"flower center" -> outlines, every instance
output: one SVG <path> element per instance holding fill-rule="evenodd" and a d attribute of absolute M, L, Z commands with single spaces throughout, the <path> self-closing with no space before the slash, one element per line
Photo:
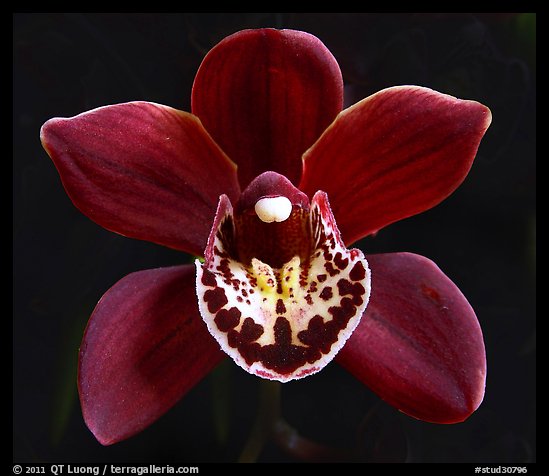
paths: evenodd
<path fill-rule="evenodd" d="M 287 218 L 283 221 L 266 222 L 256 213 L 234 214 L 234 232 L 233 237 L 235 245 L 232 257 L 244 264 L 249 265 L 254 258 L 267 263 L 274 268 L 280 268 L 295 256 L 299 256 L 303 261 L 307 261 L 310 255 L 312 238 L 309 211 L 298 206 L 292 206 Z M 285 199 L 289 201 L 286 197 L 276 197 Z M 270 198 L 266 200 L 274 200 Z"/>
<path fill-rule="evenodd" d="M 276 197 L 268 197 L 260 198 L 256 203 L 254 207 L 256 213 L 260 220 L 265 223 L 282 222 L 288 219 L 292 211 L 292 203 L 286 196 L 278 196 Z"/>
<path fill-rule="evenodd" d="M 284 177 L 278 174 L 268 172 L 261 175 L 252 182 L 242 194 L 235 206 L 233 221 L 234 222 L 233 239 L 234 245 L 230 252 L 233 258 L 248 266 L 254 258 L 266 263 L 275 268 L 280 268 L 295 256 L 299 256 L 302 261 L 308 261 L 311 250 L 312 237 L 309 213 L 310 206 L 308 197 L 298 190 Z"/>
<path fill-rule="evenodd" d="M 340 237 L 325 193 L 317 192 L 311 202 L 284 177 L 270 171 L 256 178 L 242 194 L 234 209 L 227 197 L 222 195 L 205 253 L 205 263 L 197 263 L 197 290 L 201 314 L 209 330 L 224 350 L 244 369 L 261 377 L 285 381 L 306 376 L 319 370 L 331 361 L 358 324 L 367 304 L 370 291 L 370 276 L 367 262 L 359 249 L 347 250 Z"/>

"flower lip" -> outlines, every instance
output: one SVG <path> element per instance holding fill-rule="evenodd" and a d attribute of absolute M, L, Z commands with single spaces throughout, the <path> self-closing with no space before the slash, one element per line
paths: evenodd
<path fill-rule="evenodd" d="M 210 332 L 224 350 L 236 363 L 247 371 L 260 377 L 284 382 L 304 377 L 318 371 L 331 361 L 357 326 L 367 305 L 370 293 L 370 274 L 367 261 L 359 249 L 346 249 L 341 239 L 325 193 L 319 190 L 313 197 L 307 210 L 295 204 L 287 220 L 277 223 L 263 223 L 260 218 L 249 213 L 236 213 L 227 197 L 221 197 L 205 254 L 205 263 L 196 261 L 197 271 L 196 285 L 200 312 Z M 269 174 L 266 181 L 285 183 L 278 174 Z M 260 196 L 265 192 L 260 181 L 254 189 Z"/>

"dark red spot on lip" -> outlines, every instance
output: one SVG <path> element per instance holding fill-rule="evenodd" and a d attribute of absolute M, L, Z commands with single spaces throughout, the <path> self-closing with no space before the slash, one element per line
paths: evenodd
<path fill-rule="evenodd" d="M 291 327 L 289 322 L 286 318 L 279 316 L 276 321 L 274 326 L 275 342 L 284 347 L 289 347 L 291 343 Z"/>
<path fill-rule="evenodd" d="M 229 256 L 227 253 L 220 250 L 219 250 L 217 246 L 214 246 L 214 254 L 220 257 L 224 257 L 225 258 Z M 220 234 L 218 233 L 218 238 L 222 239 L 222 236 L 219 236 Z"/>
<path fill-rule="evenodd" d="M 341 296 L 349 295 L 353 295 L 353 301 L 357 306 L 363 303 L 362 297 L 365 293 L 365 289 L 360 282 L 352 283 L 345 279 L 340 279 L 337 284 L 338 290 Z"/>
<path fill-rule="evenodd" d="M 354 281 L 360 281 L 364 279 L 366 275 L 365 269 L 361 261 L 357 261 L 349 274 L 350 279 Z"/>
<path fill-rule="evenodd" d="M 343 258 L 342 254 L 341 252 L 337 252 L 334 258 L 334 262 L 337 267 L 342 270 L 346 268 L 349 262 L 349 258 Z"/>
<path fill-rule="evenodd" d="M 343 298 L 338 306 L 332 306 L 327 310 L 332 317 L 332 319 L 325 322 L 321 315 L 316 315 L 311 319 L 306 330 L 299 332 L 297 338 L 304 344 L 317 349 L 324 353 L 328 353 L 335 342 L 337 342 L 340 331 L 347 327 L 350 320 L 357 313 L 357 308 L 350 298 Z"/>
<path fill-rule="evenodd" d="M 236 279 L 232 279 L 231 282 L 231 284 L 234 290 L 237 291 L 239 290 L 240 284 L 240 280 Z"/>
<path fill-rule="evenodd" d="M 276 372 L 281 375 L 285 375 L 290 374 L 300 367 L 308 363 L 312 363 L 319 359 L 321 355 L 318 349 L 313 347 L 297 346 L 292 344 L 291 326 L 288 320 L 284 316 L 279 316 L 276 321 L 274 326 L 275 344 L 267 345 L 261 348 L 260 359 L 265 367 Z"/>
<path fill-rule="evenodd" d="M 331 347 L 337 340 L 339 330 L 337 325 L 332 321 L 325 323 L 321 315 L 315 315 L 309 322 L 307 329 L 298 333 L 298 339 L 305 344 L 317 348 L 324 353 L 328 353 Z"/>
<path fill-rule="evenodd" d="M 326 286 L 319 295 L 320 298 L 326 301 L 332 298 L 333 294 L 332 289 L 330 286 Z"/>
<path fill-rule="evenodd" d="M 217 284 L 214 273 L 210 272 L 209 270 L 204 267 L 203 268 L 203 274 L 201 280 L 202 284 L 206 286 L 212 287 L 216 287 L 218 285 Z"/>
<path fill-rule="evenodd" d="M 240 333 L 242 341 L 252 342 L 256 340 L 263 334 L 264 330 L 263 326 L 254 322 L 254 320 L 249 317 L 247 317 L 244 322 L 241 329 Z"/>
<path fill-rule="evenodd" d="M 228 258 L 225 258 L 221 259 L 220 263 L 217 267 L 217 268 L 223 275 L 228 285 L 229 284 L 230 284 L 233 277 L 233 273 L 231 271 L 229 266 L 230 262 Z"/>
<path fill-rule="evenodd" d="M 304 262 L 299 278 L 299 283 L 301 287 L 305 287 L 307 285 L 308 279 L 309 269 L 309 265 L 305 263 Z"/>
<path fill-rule="evenodd" d="M 240 339 L 240 335 L 237 331 L 233 330 L 228 333 L 228 341 L 230 346 L 237 349 L 248 365 L 251 365 L 262 358 L 260 356 L 262 347 L 258 343 L 252 342 L 245 342 Z"/>
<path fill-rule="evenodd" d="M 239 347 L 244 344 L 253 342 L 259 338 L 263 334 L 264 330 L 263 326 L 254 322 L 249 316 L 244 321 L 240 330 L 241 331 L 232 330 L 227 333 L 228 342 L 231 347 Z"/>
<path fill-rule="evenodd" d="M 224 289 L 220 288 L 216 288 L 212 290 L 207 290 L 204 294 L 204 301 L 207 303 L 209 312 L 214 314 L 226 304 L 228 303 L 228 301 Z"/>
<path fill-rule="evenodd" d="M 324 267 L 330 276 L 332 276 L 332 277 L 340 273 L 340 271 L 334 268 L 332 262 L 328 261 L 324 263 Z"/>
<path fill-rule="evenodd" d="M 353 290 L 353 284 L 348 281 L 348 280 L 344 279 L 340 279 L 337 284 L 338 290 L 340 295 L 343 295 L 352 294 Z"/>
<path fill-rule="evenodd" d="M 327 275 L 325 274 L 320 274 L 316 276 L 318 277 L 317 278 L 318 282 L 322 283 L 323 282 L 327 279 Z"/>
<path fill-rule="evenodd" d="M 244 321 L 240 331 L 230 330 L 227 335 L 228 342 L 229 346 L 237 349 L 248 365 L 252 365 L 256 361 L 260 360 L 260 355 L 263 348 L 258 343 L 254 342 L 256 340 L 263 334 L 264 330 L 263 326 L 257 324 L 248 316 Z"/>
<path fill-rule="evenodd" d="M 215 316 L 214 320 L 219 330 L 223 332 L 226 332 L 232 329 L 238 325 L 240 321 L 241 313 L 236 307 L 232 307 L 232 308 L 228 310 L 224 309 L 220 309 Z"/>
<path fill-rule="evenodd" d="M 343 329 L 347 324 L 350 319 L 356 314 L 357 308 L 353 303 L 353 301 L 349 298 L 343 298 L 340 303 L 340 306 L 333 306 L 328 309 L 328 311 L 333 317 L 333 322 L 335 322 L 340 329 Z"/>
<path fill-rule="evenodd" d="M 282 299 L 278 299 L 276 305 L 276 313 L 279 315 L 285 314 L 286 312 L 286 308 L 284 303 Z"/>

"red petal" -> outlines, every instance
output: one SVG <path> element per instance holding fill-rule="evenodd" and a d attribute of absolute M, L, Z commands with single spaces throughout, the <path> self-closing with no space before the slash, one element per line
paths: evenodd
<path fill-rule="evenodd" d="M 367 98 L 342 112 L 331 126 L 305 155 L 303 177 L 299 188 L 311 197 L 318 189 L 327 192 L 343 238 L 349 244 L 394 222 L 432 208 L 453 192 L 465 178 L 471 166 L 481 139 L 491 120 L 490 110 L 478 102 L 461 100 L 429 89 L 413 86 L 403 86 L 386 89 Z"/>
<path fill-rule="evenodd" d="M 77 207 L 90 218 L 109 230 L 131 237 L 154 242 L 198 255 L 203 253 L 220 194 L 224 193 L 234 198 L 238 197 L 239 191 L 234 164 L 227 158 L 203 128 L 199 120 L 190 114 L 157 104 L 142 101 L 98 108 L 68 119 L 56 118 L 46 122 L 41 131 L 42 143 L 58 169 L 65 189 Z"/>
<path fill-rule="evenodd" d="M 405 413 L 422 420 L 439 423 L 451 423 L 463 421 L 480 405 L 484 394 L 486 370 L 485 350 L 481 330 L 473 310 L 455 284 L 431 261 L 421 256 L 407 253 L 368 255 L 372 273 L 372 291 L 369 304 L 363 319 L 336 359 L 383 399 Z"/>
<path fill-rule="evenodd" d="M 91 431 L 103 445 L 112 444 L 134 435 L 150 425 L 169 409 L 225 356 L 208 332 L 199 314 L 194 286 L 194 266 L 185 265 L 137 272 L 127 276 L 114 285 L 100 300 L 89 321 L 80 350 L 79 391 L 84 418 Z"/>
<path fill-rule="evenodd" d="M 271 170 L 283 174 L 296 185 L 300 180 L 302 166 L 301 157 L 307 148 L 313 144 L 341 110 L 343 102 L 343 84 L 340 69 L 333 56 L 320 40 L 307 33 L 290 30 L 261 29 L 241 31 L 223 40 L 206 55 L 195 78 L 192 97 L 192 109 L 228 156 L 237 163 L 240 182 L 243 188 L 255 177 L 264 171 Z"/>

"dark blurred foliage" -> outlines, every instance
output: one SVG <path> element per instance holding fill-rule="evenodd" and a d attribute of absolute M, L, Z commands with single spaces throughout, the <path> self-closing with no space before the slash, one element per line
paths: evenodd
<path fill-rule="evenodd" d="M 485 13 L 198 13 L 176 14 L 22 14 L 13 16 L 13 257 L 13 461 L 58 462 L 178 462 L 235 461 L 248 435 L 258 401 L 258 381 L 229 362 L 220 366 L 156 424 L 132 439 L 110 447 L 101 447 L 84 425 L 79 408 L 75 385 L 77 352 L 84 326 L 96 302 L 111 285 L 131 271 L 188 262 L 186 255 L 107 232 L 79 213 L 66 196 L 54 167 L 39 143 L 39 128 L 49 117 L 73 115 L 98 106 L 132 100 L 149 100 L 189 111 L 192 80 L 204 54 L 219 40 L 236 30 L 268 26 L 301 29 L 319 36 L 341 63 L 349 105 L 386 86 L 416 84 L 485 103 L 493 111 L 493 123 L 482 143 L 470 176 L 450 198 L 430 211 L 395 224 L 358 243 L 365 252 L 413 251 L 433 259 L 459 286 L 475 308 L 484 332 L 489 364 L 485 401 L 477 412 L 464 424 L 443 426 L 416 421 L 386 405 L 335 363 L 316 376 L 282 386 L 282 413 L 287 424 L 264 449 L 259 461 L 342 460 L 397 462 L 485 462 L 512 463 L 536 461 L 535 335 L 536 57 L 535 14 Z"/>

